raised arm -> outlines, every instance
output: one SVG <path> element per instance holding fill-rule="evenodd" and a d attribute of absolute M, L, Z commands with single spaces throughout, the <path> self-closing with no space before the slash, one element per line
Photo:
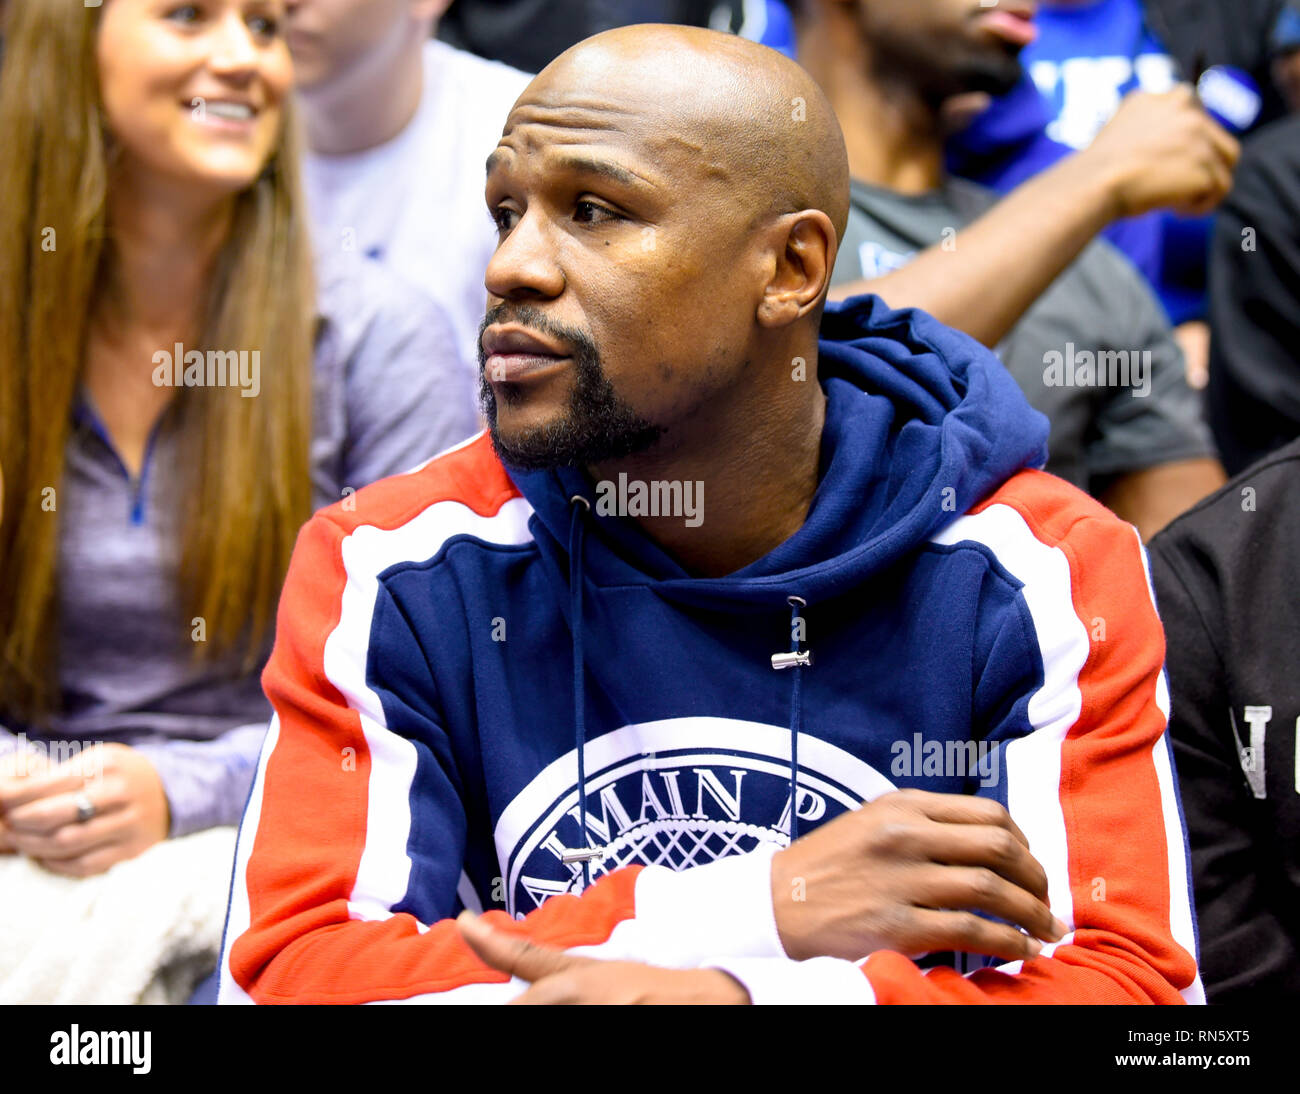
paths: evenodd
<path fill-rule="evenodd" d="M 840 284 L 830 294 L 836 300 L 872 291 L 893 307 L 918 307 L 991 347 L 1003 339 L 1030 306 L 1101 230 L 1114 220 L 1166 206 L 1188 213 L 1207 213 L 1228 193 L 1239 152 L 1238 143 L 1202 110 L 1191 89 L 1185 86 L 1161 95 L 1138 93 L 1129 96 L 1092 145 L 1023 184 L 947 243 L 928 248 L 907 265 L 880 278 Z"/>

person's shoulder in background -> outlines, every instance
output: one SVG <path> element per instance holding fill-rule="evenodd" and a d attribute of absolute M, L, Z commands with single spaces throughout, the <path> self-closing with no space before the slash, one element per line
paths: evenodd
<path fill-rule="evenodd" d="M 1296 795 L 1297 727 L 1300 722 L 1300 583 L 1295 582 L 1294 546 L 1300 534 L 1300 440 L 1266 457 L 1171 523 L 1149 545 L 1150 570 L 1167 645 L 1166 663 L 1171 703 L 1170 725 L 1196 888 L 1201 972 L 1210 1002 L 1258 1004 L 1300 1000 L 1300 795 Z"/>
<path fill-rule="evenodd" d="M 1149 549 L 1154 553 L 1195 558 L 1201 567 L 1211 564 L 1223 571 L 1242 571 L 1244 560 L 1276 545 L 1290 562 L 1292 544 L 1300 538 L 1300 439 L 1275 451 L 1238 474 L 1218 490 L 1175 519 L 1150 542 Z M 1300 632 L 1300 618 L 1296 619 L 1296 628 Z"/>
<path fill-rule="evenodd" d="M 1229 471 L 1236 472 L 1300 435 L 1300 375 L 1295 348 L 1300 335 L 1300 119 L 1299 115 L 1266 126 L 1246 140 L 1232 190 L 1219 210 L 1210 258 L 1210 362 L 1207 406 L 1211 425 Z"/>
<path fill-rule="evenodd" d="M 339 253 L 324 250 L 316 253 L 317 312 L 312 463 L 314 506 L 338 500 L 342 492 L 405 470 L 472 435 L 478 428 L 477 395 L 472 374 L 464 368 L 458 355 L 455 329 L 445 310 L 424 292 L 384 266 L 355 252 Z"/>
<path fill-rule="evenodd" d="M 1086 439 L 1086 468 L 1091 490 L 1099 492 L 1116 477 L 1176 462 L 1217 457 L 1215 447 L 1203 414 L 1201 395 L 1187 383 L 1185 360 L 1154 290 L 1126 255 L 1107 240 L 1095 239 L 1032 306 L 1021 325 L 1036 330 L 1033 359 L 1012 370 L 1043 387 L 1048 377 L 1043 349 L 1049 345 L 1062 355 L 1089 351 L 1096 370 L 1097 386 L 1088 392 L 1095 417 Z M 1034 382 L 1027 377 L 1030 367 L 1039 370 Z"/>
<path fill-rule="evenodd" d="M 1247 685 L 1244 702 L 1254 703 L 1278 685 L 1296 686 L 1295 657 L 1300 655 L 1300 583 L 1294 580 L 1294 545 L 1300 538 L 1300 439 L 1266 456 L 1171 522 L 1147 544 L 1158 607 L 1168 630 L 1169 668 L 1176 715 L 1185 687 L 1203 687 L 1212 676 L 1226 700 L 1248 679 L 1264 690 Z M 1195 712 L 1198 719 L 1211 714 L 1200 702 Z"/>
<path fill-rule="evenodd" d="M 467 131 L 479 130 L 486 126 L 494 144 L 514 102 L 534 76 L 499 61 L 491 60 L 434 38 L 425 43 L 424 58 L 427 87 L 444 107 L 444 117 L 455 116 Z"/>

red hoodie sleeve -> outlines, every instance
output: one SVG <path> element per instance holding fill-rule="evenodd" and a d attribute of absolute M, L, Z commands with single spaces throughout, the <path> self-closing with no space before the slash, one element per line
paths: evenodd
<path fill-rule="evenodd" d="M 816 958 L 805 970 L 771 961 L 716 961 L 748 986 L 754 1001 L 828 1001 L 893 1003 L 1172 1003 L 1205 1001 L 1197 969 L 1186 841 L 1166 730 L 1170 701 L 1163 671 L 1164 635 L 1154 607 L 1144 551 L 1136 532 L 1072 488 L 1041 472 L 1024 472 L 936 538 L 939 543 L 969 546 L 991 556 L 1021 587 L 1028 639 L 1042 655 L 1043 683 L 1026 698 L 1029 730 L 1004 748 L 1006 804 L 1048 876 L 1051 909 L 1071 930 L 1034 959 L 962 974 L 946 967 L 924 971 L 901 954 L 879 951 L 861 963 L 859 977 L 845 975 L 852 963 Z M 1024 644 L 1008 644 L 1002 656 L 1025 656 Z"/>

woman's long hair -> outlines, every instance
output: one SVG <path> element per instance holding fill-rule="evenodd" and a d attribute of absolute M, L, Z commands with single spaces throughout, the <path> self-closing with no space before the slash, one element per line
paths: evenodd
<path fill-rule="evenodd" d="M 93 305 L 113 256 L 105 218 L 112 152 L 100 101 L 96 44 L 100 8 L 87 8 L 82 0 L 18 0 L 10 5 L 0 83 L 0 255 L 0 462 L 6 483 L 0 522 L 0 714 L 30 722 L 57 709 L 58 497 Z M 178 546 L 177 636 L 186 641 L 194 618 L 202 619 L 207 641 L 194 643 L 200 659 L 240 651 L 246 672 L 254 669 L 265 644 L 297 530 L 311 510 L 309 461 L 314 305 L 310 246 L 299 198 L 298 135 L 286 100 L 281 140 L 258 181 L 236 196 L 231 231 L 216 261 L 204 310 L 200 350 L 260 350 L 261 388 L 257 397 L 242 397 L 239 387 L 181 388 L 167 411 L 183 445 L 184 459 L 160 472 L 173 476 Z"/>

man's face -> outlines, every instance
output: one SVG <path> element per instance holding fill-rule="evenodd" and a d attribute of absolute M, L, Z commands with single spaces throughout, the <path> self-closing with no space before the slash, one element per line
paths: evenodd
<path fill-rule="evenodd" d="M 1036 35 L 1031 21 L 1036 11 L 1036 0 L 857 0 L 858 23 L 879 67 L 919 87 L 928 100 L 937 103 L 953 95 L 976 91 L 1000 94 L 1010 90 L 1021 76 L 1019 53 Z"/>
<path fill-rule="evenodd" d="M 543 73 L 521 97 L 489 162 L 485 200 L 500 232 L 498 247 L 487 269 L 488 306 L 479 347 L 484 411 L 502 459 L 515 467 L 586 466 L 640 452 L 658 443 L 671 448 L 699 422 L 699 411 L 741 379 L 755 323 L 753 287 L 761 273 L 749 228 L 755 209 L 705 145 L 684 134 L 660 95 L 631 83 L 614 67 L 590 57 L 565 78 Z"/>
<path fill-rule="evenodd" d="M 307 90 L 345 74 L 375 53 L 385 51 L 383 46 L 407 34 L 411 15 L 411 0 L 286 0 L 287 40 L 293 57 L 296 85 Z"/>

